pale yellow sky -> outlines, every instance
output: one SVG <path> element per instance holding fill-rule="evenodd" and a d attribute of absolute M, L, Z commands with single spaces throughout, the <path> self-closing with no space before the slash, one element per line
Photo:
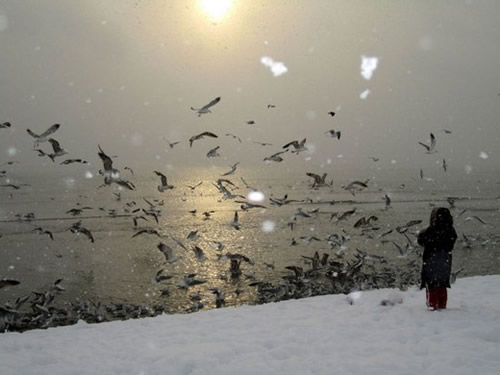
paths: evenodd
<path fill-rule="evenodd" d="M 203 8 L 200 1 L 135 0 L 81 1 L 0 1 L 0 44 L 2 51 L 0 70 L 0 122 L 11 121 L 12 129 L 0 129 L 0 161 L 21 160 L 27 170 L 40 168 L 44 162 L 53 171 L 50 160 L 42 160 L 32 150 L 32 140 L 25 129 L 42 132 L 55 122 L 63 125 L 54 135 L 69 152 L 68 157 L 90 159 L 98 169 L 97 143 L 126 164 L 150 169 L 191 164 L 227 167 L 238 160 L 244 165 L 264 165 L 262 159 L 292 140 L 306 138 L 312 152 L 286 158 L 284 163 L 299 168 L 349 167 L 355 170 L 371 166 L 369 156 L 380 157 L 379 168 L 414 168 L 439 169 L 438 163 L 445 157 L 452 172 L 463 175 L 468 169 L 499 168 L 500 112 L 500 83 L 498 78 L 500 2 L 494 1 L 335 1 L 331 0 L 293 1 L 234 0 L 225 16 L 216 21 Z M 369 81 L 361 75 L 362 56 L 378 58 L 378 65 Z M 266 56 L 285 65 L 288 71 L 276 77 L 260 60 Z M 187 142 L 190 136 L 207 130 L 217 133 L 220 139 L 199 141 L 190 149 Z M 219 95 L 222 99 L 209 114 L 198 117 L 189 107 L 200 107 Z M 436 135 L 438 154 L 427 155 L 417 141 L 426 142 L 431 131 Z M 323 133 L 329 129 L 342 130 L 342 140 L 330 139 Z M 220 158 L 206 159 L 207 151 L 220 144 Z M 182 142 L 172 151 L 161 137 Z M 263 148 L 252 141 L 266 141 L 274 144 Z M 241 137 L 242 143 L 224 135 L 228 132 Z M 359 97 L 366 89 L 370 91 L 365 100 Z M 326 112 L 337 111 L 333 119 Z"/>

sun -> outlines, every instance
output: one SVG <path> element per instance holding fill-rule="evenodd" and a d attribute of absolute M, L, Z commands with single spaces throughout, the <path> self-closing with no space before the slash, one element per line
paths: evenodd
<path fill-rule="evenodd" d="M 213 22 L 218 22 L 222 20 L 226 15 L 232 6 L 234 0 L 200 0 L 201 6 L 203 10 Z"/>

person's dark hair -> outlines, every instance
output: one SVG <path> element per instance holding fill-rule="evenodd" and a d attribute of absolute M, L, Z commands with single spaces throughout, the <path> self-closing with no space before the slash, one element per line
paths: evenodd
<path fill-rule="evenodd" d="M 440 228 L 449 228 L 453 226 L 453 218 L 448 208 L 442 207 L 437 207 L 432 210 L 430 218 L 430 225 L 431 227 Z"/>

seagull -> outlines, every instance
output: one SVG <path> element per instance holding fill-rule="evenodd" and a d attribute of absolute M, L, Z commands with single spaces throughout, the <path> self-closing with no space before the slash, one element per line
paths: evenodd
<path fill-rule="evenodd" d="M 423 221 L 421 220 L 409 220 L 405 225 L 396 227 L 396 231 L 400 233 L 404 233 L 411 227 L 419 224 Z"/>
<path fill-rule="evenodd" d="M 375 157 L 368 157 L 371 159 L 375 162 L 379 161 L 379 158 Z"/>
<path fill-rule="evenodd" d="M 74 163 L 88 164 L 88 161 L 81 159 L 66 159 L 59 164 L 62 165 L 66 165 Z"/>
<path fill-rule="evenodd" d="M 255 124 L 255 121 L 251 120 L 247 121 L 246 120 L 246 124 L 251 125 Z"/>
<path fill-rule="evenodd" d="M 413 249 L 412 247 L 408 246 L 408 243 L 405 247 L 405 249 L 404 249 L 398 244 L 394 241 L 391 241 L 398 250 L 400 255 L 397 257 L 402 258 L 407 257 L 408 255 Z"/>
<path fill-rule="evenodd" d="M 191 191 L 193 191 L 204 182 L 202 181 L 197 184 L 192 186 L 191 185 L 187 185 L 187 187 L 191 189 Z"/>
<path fill-rule="evenodd" d="M 193 250 L 197 259 L 197 260 L 202 262 L 206 260 L 207 259 L 203 250 L 199 247 L 195 245 L 195 246 L 192 247 Z"/>
<path fill-rule="evenodd" d="M 20 282 L 16 280 L 12 279 L 1 279 L 0 282 L 0 289 L 9 286 L 14 286 L 20 284 Z"/>
<path fill-rule="evenodd" d="M 314 181 L 312 187 L 312 188 L 319 187 L 328 186 L 329 184 L 325 182 L 325 179 L 327 175 L 327 173 L 325 173 L 321 176 L 320 176 L 317 174 L 309 172 L 307 172 L 306 175 L 314 179 Z"/>
<path fill-rule="evenodd" d="M 348 191 L 354 196 L 356 191 L 357 192 L 358 192 L 369 186 L 367 184 L 369 180 L 365 180 L 365 182 L 358 181 L 354 181 L 349 184 L 346 186 L 342 186 L 343 189 Z"/>
<path fill-rule="evenodd" d="M 165 275 L 163 274 L 164 270 L 162 269 L 161 269 L 156 273 L 155 277 L 155 281 L 158 282 L 159 282 L 171 279 L 174 276 L 170 275 Z M 159 244 L 158 246 L 160 246 Z"/>
<path fill-rule="evenodd" d="M 200 279 L 195 279 L 196 274 L 194 273 L 186 276 L 179 282 L 178 286 L 182 289 L 186 289 L 190 286 L 192 286 L 205 283 L 208 280 Z"/>
<path fill-rule="evenodd" d="M 442 131 L 446 134 L 452 134 L 452 131 L 447 129 L 442 129 Z"/>
<path fill-rule="evenodd" d="M 167 178 L 165 175 L 158 171 L 154 171 L 155 174 L 161 178 L 161 184 L 157 187 L 160 192 L 162 192 L 166 190 L 173 189 L 174 187 L 174 185 L 169 185 L 167 182 Z"/>
<path fill-rule="evenodd" d="M 155 229 L 151 228 L 147 228 L 140 230 L 133 235 L 132 238 L 136 237 L 143 234 L 152 234 L 156 235 L 156 236 L 161 238 L 161 236 L 159 232 Z"/>
<path fill-rule="evenodd" d="M 102 161 L 103 162 L 104 170 L 99 170 L 99 174 L 104 176 L 104 185 L 110 185 L 111 183 L 115 183 L 129 190 L 134 190 L 135 186 L 130 182 L 126 180 L 122 180 L 120 177 L 119 170 L 112 167 L 112 158 L 105 154 L 99 144 L 98 146 L 99 150 L 98 154 Z"/>
<path fill-rule="evenodd" d="M 180 142 L 181 141 L 177 141 L 171 142 L 164 137 L 163 136 L 163 140 L 165 140 L 168 144 L 171 149 L 173 149 L 175 145 L 179 144 Z"/>
<path fill-rule="evenodd" d="M 332 117 L 334 117 L 336 113 L 332 111 L 328 112 L 328 114 Z"/>
<path fill-rule="evenodd" d="M 226 133 L 225 136 L 229 136 L 239 141 L 240 144 L 241 142 L 241 138 L 235 135 L 230 133 Z"/>
<path fill-rule="evenodd" d="M 485 221 L 480 217 L 476 215 L 472 215 L 465 218 L 465 221 L 469 221 L 473 219 L 474 219 L 485 225 L 493 226 Z"/>
<path fill-rule="evenodd" d="M 11 123 L 9 122 L 3 122 L 5 123 L 0 123 L 0 129 L 5 128 L 9 128 L 11 127 Z"/>
<path fill-rule="evenodd" d="M 275 106 L 277 105 L 269 104 L 267 106 L 268 109 L 273 108 L 277 107 Z"/>
<path fill-rule="evenodd" d="M 169 246 L 161 242 L 157 245 L 158 250 L 159 250 L 164 254 L 165 258 L 168 263 L 173 263 L 177 261 L 183 257 L 174 255 L 173 249 Z"/>
<path fill-rule="evenodd" d="M 442 166 L 444 171 L 447 172 L 447 164 L 445 159 L 443 158 L 442 162 Z"/>
<path fill-rule="evenodd" d="M 194 136 L 193 136 L 189 139 L 190 145 L 191 148 L 193 143 L 195 141 L 203 138 L 206 137 L 218 138 L 219 137 L 215 134 L 211 132 L 206 131 Z"/>
<path fill-rule="evenodd" d="M 253 143 L 258 144 L 262 146 L 270 146 L 273 144 L 271 143 L 263 142 L 253 141 Z"/>
<path fill-rule="evenodd" d="M 282 148 L 287 149 L 289 148 L 287 147 L 293 146 L 295 150 L 291 152 L 293 153 L 297 153 L 297 154 L 303 151 L 307 151 L 308 150 L 305 145 L 306 141 L 306 138 L 305 138 L 300 142 L 299 142 L 296 140 L 290 142 L 284 145 Z"/>
<path fill-rule="evenodd" d="M 196 111 L 199 117 L 203 114 L 211 113 L 210 108 L 211 107 L 217 104 L 221 99 L 221 97 L 217 97 L 209 103 L 204 106 L 203 107 L 198 109 L 191 107 L 191 110 Z"/>
<path fill-rule="evenodd" d="M 236 163 L 231 166 L 231 170 L 221 175 L 222 176 L 227 176 L 232 174 L 236 171 L 237 167 L 238 166 L 240 162 L 238 162 Z"/>
<path fill-rule="evenodd" d="M 27 129 L 28 134 L 35 138 L 34 145 L 35 148 L 38 147 L 38 144 L 41 143 L 48 141 L 48 136 L 52 134 L 59 129 L 60 125 L 61 124 L 55 124 L 50 127 L 44 132 L 39 135 L 35 133 L 29 129 Z"/>
<path fill-rule="evenodd" d="M 324 133 L 327 134 L 331 137 L 333 138 L 337 138 L 339 141 L 341 136 L 341 131 L 336 131 L 332 129 Z"/>
<path fill-rule="evenodd" d="M 240 206 L 243 211 L 246 211 L 252 208 L 261 208 L 265 209 L 268 208 L 264 206 L 259 204 L 255 204 L 245 201 L 235 201 L 235 203 L 239 203 L 241 204 Z"/>
<path fill-rule="evenodd" d="M 83 234 L 93 243 L 95 242 L 92 234 L 89 230 L 81 226 L 81 221 L 74 223 L 70 228 L 66 229 L 69 230 L 73 233 L 78 234 L 76 235 Z"/>
<path fill-rule="evenodd" d="M 214 148 L 210 150 L 208 150 L 210 151 L 206 154 L 207 158 L 214 157 L 218 157 L 221 155 L 216 151 L 221 147 L 219 146 L 218 146 Z"/>
<path fill-rule="evenodd" d="M 66 154 L 68 153 L 66 150 L 61 148 L 59 142 L 56 140 L 52 138 L 49 138 L 48 140 L 52 147 L 54 152 L 46 155 L 54 162 L 55 158 Z"/>
<path fill-rule="evenodd" d="M 231 225 L 234 229 L 239 230 L 240 228 L 239 222 L 238 211 L 235 211 L 234 217 L 232 223 L 231 221 Z"/>
<path fill-rule="evenodd" d="M 124 169 L 129 171 L 132 175 L 133 176 L 135 176 L 133 169 L 129 167 L 125 166 Z"/>
<path fill-rule="evenodd" d="M 196 231 L 192 231 L 187 235 L 187 239 L 193 241 L 195 241 L 199 239 L 199 237 L 198 230 L 194 230 Z"/>
<path fill-rule="evenodd" d="M 428 151 L 425 152 L 429 154 L 437 152 L 436 151 L 435 148 L 436 144 L 436 140 L 434 134 L 432 133 L 430 133 L 430 145 L 428 145 L 422 142 L 417 142 L 421 145 Z"/>
<path fill-rule="evenodd" d="M 268 162 L 274 161 L 275 162 L 282 162 L 284 159 L 279 155 L 286 153 L 288 150 L 284 151 L 282 151 L 274 154 L 268 157 L 265 157 L 263 160 L 263 161 Z"/>

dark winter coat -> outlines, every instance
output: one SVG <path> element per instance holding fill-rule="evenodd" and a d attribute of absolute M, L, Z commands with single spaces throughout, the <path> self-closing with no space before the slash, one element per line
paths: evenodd
<path fill-rule="evenodd" d="M 452 226 L 441 227 L 432 225 L 427 228 L 418 234 L 418 243 L 424 247 L 421 277 L 421 288 L 437 288 L 450 287 L 450 277 L 452 265 L 452 252 L 457 236 L 456 232 Z"/>

